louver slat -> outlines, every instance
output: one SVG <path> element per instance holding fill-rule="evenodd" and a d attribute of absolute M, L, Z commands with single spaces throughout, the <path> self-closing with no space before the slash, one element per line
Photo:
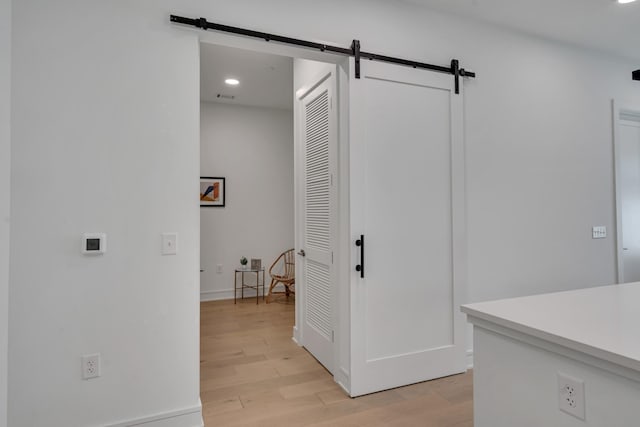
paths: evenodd
<path fill-rule="evenodd" d="M 307 216 L 306 221 L 306 243 L 308 247 L 328 251 L 330 244 L 330 229 L 329 212 L 330 191 L 329 168 L 329 110 L 328 93 L 325 91 L 306 106 L 306 205 Z"/>
<path fill-rule="evenodd" d="M 307 263 L 307 305 L 305 310 L 308 323 L 312 326 L 327 339 L 331 340 L 331 333 L 332 329 L 330 319 L 331 319 L 330 290 L 329 284 L 330 282 L 329 268 L 321 264 L 311 261 Z"/>
<path fill-rule="evenodd" d="M 326 252 L 330 250 L 330 183 L 329 160 L 329 105 L 328 92 L 324 91 L 306 106 L 306 126 L 305 130 L 306 156 L 305 208 L 306 212 L 305 225 L 305 241 L 308 248 Z M 331 338 L 331 292 L 329 267 L 307 258 L 306 267 L 306 322 L 329 341 Z"/>

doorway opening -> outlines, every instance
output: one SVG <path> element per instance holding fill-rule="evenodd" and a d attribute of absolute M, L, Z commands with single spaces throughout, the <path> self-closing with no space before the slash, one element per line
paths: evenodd
<path fill-rule="evenodd" d="M 201 140 L 200 173 L 203 188 L 218 185 L 215 201 L 209 201 L 213 191 L 201 203 L 201 300 L 207 301 L 250 298 L 255 303 L 263 303 L 270 284 L 269 268 L 279 255 L 295 246 L 294 209 L 293 76 L 293 58 L 204 43 L 200 45 L 201 69 Z M 285 302 L 295 304 L 292 296 Z"/>
<path fill-rule="evenodd" d="M 616 184 L 617 232 L 618 276 L 618 283 L 640 282 L 640 109 L 622 108 L 617 107 L 614 102 L 615 166 Z"/>
<path fill-rule="evenodd" d="M 336 91 L 336 65 L 211 43 L 201 42 L 200 47 L 201 77 L 201 146 L 200 165 L 201 187 L 201 393 L 206 418 L 211 396 L 223 396 L 230 386 L 264 380 L 294 381 L 292 375 L 325 377 L 333 383 L 331 374 L 337 349 L 333 342 L 336 319 L 336 257 L 332 252 L 337 240 L 337 198 L 338 176 L 335 170 L 337 159 L 337 114 L 331 114 L 330 102 Z M 269 269 L 281 254 L 292 249 L 295 256 L 295 294 L 268 295 L 271 281 Z M 233 404 L 244 405 L 256 397 L 250 393 L 239 396 Z M 294 61 L 301 72 L 294 77 Z M 242 257 L 248 260 L 246 269 L 241 266 Z M 284 285 L 280 284 L 273 290 L 284 291 Z M 328 250 L 321 254 L 318 245 Z"/>

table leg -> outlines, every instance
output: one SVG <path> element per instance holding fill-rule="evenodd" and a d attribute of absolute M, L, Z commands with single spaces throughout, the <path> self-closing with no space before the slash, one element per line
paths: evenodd
<path fill-rule="evenodd" d="M 242 271 L 241 274 L 241 296 L 243 300 L 244 298 L 244 288 L 245 284 L 244 277 L 244 271 Z"/>
<path fill-rule="evenodd" d="M 256 304 L 260 303 L 259 302 L 259 273 L 260 272 L 256 271 Z"/>
<path fill-rule="evenodd" d="M 236 304 L 237 288 L 237 272 L 234 272 L 234 304 Z"/>
<path fill-rule="evenodd" d="M 265 273 L 263 268 L 262 273 L 262 282 L 263 298 L 263 302 L 265 299 Z"/>

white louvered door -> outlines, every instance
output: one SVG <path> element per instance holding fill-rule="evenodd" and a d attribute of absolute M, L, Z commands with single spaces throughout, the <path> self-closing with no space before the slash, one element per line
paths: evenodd
<path fill-rule="evenodd" d="M 301 136 L 300 141 L 304 145 L 300 165 L 303 170 L 302 231 L 301 248 L 306 256 L 297 258 L 302 268 L 297 270 L 302 273 L 297 279 L 297 296 L 302 298 L 302 345 L 321 363 L 332 373 L 334 362 L 334 348 L 333 301 L 335 278 L 333 263 L 333 252 L 336 228 L 336 193 L 334 183 L 334 170 L 337 156 L 335 115 L 333 111 L 333 98 L 335 78 L 333 73 L 328 73 L 312 86 L 313 88 L 301 98 L 302 116 Z"/>

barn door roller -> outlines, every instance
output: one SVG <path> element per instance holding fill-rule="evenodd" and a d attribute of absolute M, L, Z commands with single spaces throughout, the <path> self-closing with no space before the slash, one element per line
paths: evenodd
<path fill-rule="evenodd" d="M 458 94 L 460 87 L 460 79 L 465 77 L 472 78 L 477 77 L 474 72 L 460 68 L 458 59 L 452 60 L 450 66 L 442 66 L 419 62 L 362 51 L 360 41 L 354 39 L 350 48 L 345 48 L 261 32 L 225 25 L 210 22 L 203 18 L 194 19 L 174 15 L 170 15 L 170 21 L 175 23 L 193 26 L 205 30 L 211 29 L 218 31 L 262 39 L 268 42 L 273 41 L 281 43 L 304 47 L 346 56 L 353 56 L 355 59 L 355 77 L 360 79 L 360 65 L 362 59 L 374 60 L 408 66 L 419 69 L 424 69 L 453 75 L 455 80 L 455 93 Z"/>

